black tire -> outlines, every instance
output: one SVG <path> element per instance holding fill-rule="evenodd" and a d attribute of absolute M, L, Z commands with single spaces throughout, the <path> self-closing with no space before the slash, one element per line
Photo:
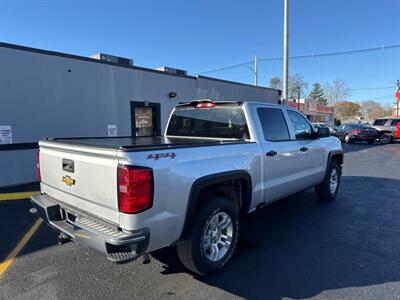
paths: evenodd
<path fill-rule="evenodd" d="M 236 248 L 238 239 L 240 226 L 238 209 L 233 202 L 226 198 L 222 197 L 214 197 L 214 198 L 206 200 L 205 204 L 201 206 L 192 226 L 191 231 L 187 239 L 186 239 L 177 243 L 177 249 L 178 255 L 183 265 L 190 270 L 200 275 L 206 275 L 218 272 L 229 262 L 233 255 Z M 211 261 L 206 255 L 205 250 L 203 248 L 204 237 L 203 237 L 210 220 L 220 212 L 227 213 L 232 221 L 232 240 L 229 249 L 221 259 L 215 262 Z"/>
<path fill-rule="evenodd" d="M 368 144 L 371 144 L 369 145 L 374 144 L 375 140 L 367 140 Z"/>
<path fill-rule="evenodd" d="M 389 144 L 392 140 L 393 139 L 392 135 L 391 135 L 387 133 L 383 133 L 379 138 L 380 143 L 385 144 Z"/>
<path fill-rule="evenodd" d="M 344 139 L 345 143 L 350 144 L 352 143 L 352 141 L 349 135 L 347 133 L 344 137 Z"/>
<path fill-rule="evenodd" d="M 319 200 L 326 201 L 332 201 L 335 199 L 340 186 L 341 178 L 341 168 L 339 164 L 335 161 L 331 161 L 330 165 L 328 167 L 324 180 L 319 184 L 315 186 L 315 192 Z M 337 186 L 336 188 L 333 193 L 330 188 L 330 181 L 333 168 L 334 169 L 336 169 L 337 175 Z"/>

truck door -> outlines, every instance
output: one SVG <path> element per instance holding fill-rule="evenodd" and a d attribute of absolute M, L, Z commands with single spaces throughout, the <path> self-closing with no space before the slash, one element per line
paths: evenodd
<path fill-rule="evenodd" d="M 292 130 L 292 134 L 295 138 L 294 144 L 296 145 L 298 156 L 296 163 L 297 173 L 297 184 L 299 189 L 304 189 L 312 185 L 320 182 L 324 176 L 326 168 L 326 147 L 321 139 L 315 137 L 314 130 L 312 126 L 304 116 L 298 112 L 290 109 L 286 110 L 290 120 L 290 125 L 289 129 Z"/>
<path fill-rule="evenodd" d="M 254 116 L 258 115 L 259 127 L 259 141 L 262 153 L 262 166 L 263 200 L 269 202 L 276 200 L 292 193 L 293 189 L 297 189 L 295 181 L 299 171 L 298 164 L 299 151 L 297 142 L 291 139 L 288 125 L 283 109 L 274 107 L 262 107 L 257 107 Z"/>

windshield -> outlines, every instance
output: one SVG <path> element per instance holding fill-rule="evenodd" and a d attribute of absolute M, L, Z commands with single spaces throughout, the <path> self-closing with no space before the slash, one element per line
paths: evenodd
<path fill-rule="evenodd" d="M 174 136 L 207 137 L 212 138 L 223 138 L 246 139 L 250 138 L 246 121 L 242 107 L 237 104 L 216 104 L 216 106 L 212 108 L 197 108 L 189 105 L 176 108 L 170 120 L 167 131 L 167 135 Z"/>

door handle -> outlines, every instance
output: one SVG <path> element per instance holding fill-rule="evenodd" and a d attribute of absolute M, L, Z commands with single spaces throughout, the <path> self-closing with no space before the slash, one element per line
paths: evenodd
<path fill-rule="evenodd" d="M 301 147 L 300 150 L 301 152 L 305 152 L 309 149 L 306 147 Z"/>
<path fill-rule="evenodd" d="M 272 150 L 268 152 L 267 151 L 266 156 L 272 157 L 278 154 L 277 153 L 277 152 L 273 150 Z"/>

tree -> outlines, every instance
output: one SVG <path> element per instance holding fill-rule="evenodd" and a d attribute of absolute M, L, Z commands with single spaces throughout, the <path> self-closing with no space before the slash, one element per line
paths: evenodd
<path fill-rule="evenodd" d="M 289 99 L 297 99 L 298 97 L 298 88 L 300 88 L 300 97 L 303 98 L 305 97 L 307 89 L 308 89 L 308 84 L 304 79 L 302 75 L 298 74 L 293 74 L 295 75 L 289 76 L 288 89 L 290 90 L 288 91 L 289 95 Z"/>
<path fill-rule="evenodd" d="M 350 89 L 349 89 L 344 81 L 340 79 L 335 79 L 332 84 L 327 84 L 324 89 L 326 97 L 327 97 L 328 103 L 334 105 L 332 104 L 346 100 L 346 98 L 350 96 Z"/>
<path fill-rule="evenodd" d="M 387 111 L 380 103 L 370 100 L 368 101 L 363 101 L 361 104 L 361 111 L 363 116 L 365 120 L 371 121 L 381 117 L 383 117 L 387 115 Z"/>
<path fill-rule="evenodd" d="M 282 87 L 282 84 L 281 79 L 277 76 L 270 78 L 270 87 L 276 89 L 280 89 L 281 91 Z"/>
<path fill-rule="evenodd" d="M 357 103 L 349 101 L 339 101 L 341 102 L 336 102 L 334 105 L 336 116 L 337 119 L 341 119 L 351 117 L 355 117 L 360 115 L 361 106 Z"/>
<path fill-rule="evenodd" d="M 313 84 L 313 88 L 309 95 L 310 97 L 316 101 L 321 104 L 326 105 L 327 103 L 328 102 L 324 92 L 321 85 L 317 82 Z"/>
<path fill-rule="evenodd" d="M 298 88 L 300 88 L 300 97 L 304 97 L 306 95 L 306 91 L 308 87 L 308 83 L 304 80 L 303 76 L 299 74 L 295 74 L 289 77 L 288 87 L 288 91 L 289 99 L 297 99 L 298 97 Z M 283 84 L 281 78 L 277 76 L 270 78 L 270 87 L 273 88 L 282 90 L 282 88 Z"/>

